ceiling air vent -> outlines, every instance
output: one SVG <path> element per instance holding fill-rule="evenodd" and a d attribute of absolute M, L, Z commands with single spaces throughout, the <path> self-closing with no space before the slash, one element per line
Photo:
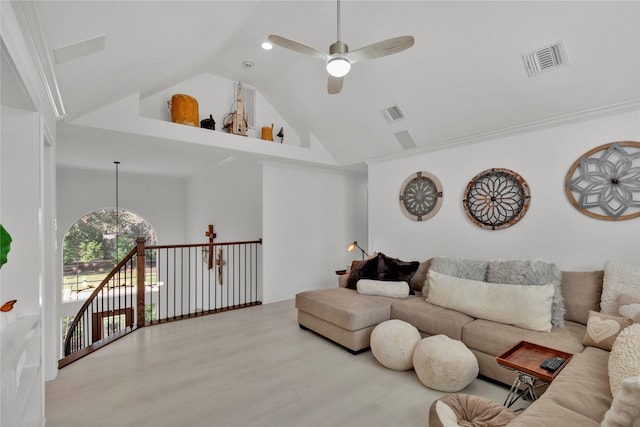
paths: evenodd
<path fill-rule="evenodd" d="M 564 65 L 568 63 L 568 59 L 564 43 L 560 41 L 526 54 L 522 55 L 525 67 L 530 78 L 542 72 Z"/>
<path fill-rule="evenodd" d="M 388 121 L 392 122 L 405 118 L 405 114 L 404 113 L 398 105 L 394 105 L 385 109 L 383 112 L 385 117 Z"/>
<path fill-rule="evenodd" d="M 416 148 L 417 146 L 415 142 L 410 134 L 407 130 L 402 130 L 404 131 L 395 132 L 394 135 L 398 141 L 401 146 L 405 149 L 407 149 Z"/>

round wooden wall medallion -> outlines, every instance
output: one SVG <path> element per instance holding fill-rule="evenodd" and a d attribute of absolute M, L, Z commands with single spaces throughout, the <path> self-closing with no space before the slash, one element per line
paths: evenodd
<path fill-rule="evenodd" d="M 463 205 L 468 218 L 475 224 L 482 228 L 494 230 L 507 228 L 518 222 L 524 216 L 528 209 L 530 201 L 530 192 L 527 182 L 518 174 L 508 169 L 494 168 L 482 172 L 475 176 L 468 184 L 464 196 Z"/>
<path fill-rule="evenodd" d="M 399 196 L 400 207 L 406 216 L 412 220 L 417 221 L 424 221 L 434 216 L 438 211 L 442 205 L 443 195 L 442 186 L 439 180 L 433 175 L 427 172 L 421 171 L 409 176 L 402 185 Z"/>
<path fill-rule="evenodd" d="M 621 141 L 602 145 L 589 151 L 576 160 L 570 168 L 565 179 L 565 192 L 572 205 L 582 213 L 596 219 L 618 221 L 640 217 L 640 142 L 632 141 Z"/>

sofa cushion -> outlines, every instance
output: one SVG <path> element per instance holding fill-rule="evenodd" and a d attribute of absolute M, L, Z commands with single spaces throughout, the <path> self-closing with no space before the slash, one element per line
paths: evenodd
<path fill-rule="evenodd" d="M 416 297 L 405 300 L 396 300 L 391 307 L 391 318 L 403 320 L 417 327 L 420 332 L 426 335 L 434 335 L 443 334 L 448 336 L 453 339 L 461 340 L 462 336 L 462 327 L 466 324 L 473 321 L 473 318 L 462 313 L 433 305 L 425 302 L 423 298 Z"/>
<path fill-rule="evenodd" d="M 428 275 L 429 281 L 429 295 L 427 301 L 432 304 L 459 311 L 470 316 L 515 325 L 523 328 L 541 331 L 551 331 L 551 305 L 554 294 L 554 288 L 552 284 L 544 286 L 530 286 L 510 284 L 489 283 L 444 275 L 431 270 Z M 521 307 L 528 307 L 524 311 Z"/>
<path fill-rule="evenodd" d="M 606 350 L 610 350 L 617 336 L 625 327 L 629 326 L 633 323 L 631 319 L 618 316 L 613 316 L 592 311 L 590 311 L 583 341 L 583 345 L 598 347 Z"/>
<path fill-rule="evenodd" d="M 488 263 L 486 282 L 533 286 L 544 286 L 552 284 L 554 288 L 554 292 L 551 309 L 551 322 L 553 326 L 563 326 L 565 311 L 561 286 L 561 273 L 558 267 L 554 264 L 550 262 L 539 260 L 495 260 Z"/>
<path fill-rule="evenodd" d="M 303 311 L 330 322 L 347 330 L 354 331 L 377 324 L 390 319 L 390 307 L 394 299 L 385 297 L 360 295 L 354 290 L 343 288 L 331 288 L 302 292 L 296 295 L 295 305 L 297 309 Z"/>
<path fill-rule="evenodd" d="M 564 298 L 565 310 L 565 320 L 581 323 L 586 325 L 590 310 L 600 312 L 600 298 L 602 293 L 604 270 L 599 271 L 585 272 L 562 272 L 561 287 Z"/>
<path fill-rule="evenodd" d="M 521 414 L 508 424 L 508 427 L 525 427 L 556 426 L 575 427 L 573 426 L 586 427 L 600 427 L 600 422 L 595 421 L 586 417 L 580 413 L 564 407 L 548 399 L 543 395 L 541 398 L 534 402 Z M 566 393 L 572 393 L 568 389 Z"/>
<path fill-rule="evenodd" d="M 523 340 L 574 354 L 581 352 L 584 348 L 582 341 L 585 329 L 585 325 L 573 322 L 565 322 L 565 328 L 553 327 L 551 332 L 541 332 L 524 329 L 513 326 L 482 319 L 477 319 L 472 322 L 465 324 L 462 331 L 462 341 L 469 347 L 485 353 L 497 356 Z"/>
<path fill-rule="evenodd" d="M 607 364 L 609 352 L 595 347 L 588 347 L 581 353 L 575 354 L 570 361 L 554 380 L 543 396 L 546 399 L 550 400 L 567 409 L 580 413 L 590 419 L 599 422 L 603 419 L 604 415 L 611 405 L 612 399 L 608 386 L 609 382 L 607 373 L 604 368 Z"/>

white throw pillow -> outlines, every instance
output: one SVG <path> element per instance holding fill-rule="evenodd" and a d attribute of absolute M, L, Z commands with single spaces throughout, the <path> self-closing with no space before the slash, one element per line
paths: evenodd
<path fill-rule="evenodd" d="M 622 380 L 627 377 L 640 375 L 640 324 L 635 323 L 623 329 L 614 342 L 609 356 L 608 365 L 609 384 L 612 396 L 615 397 L 620 388 Z"/>
<path fill-rule="evenodd" d="M 430 270 L 428 274 L 429 286 L 429 296 L 426 301 L 432 304 L 462 312 L 473 317 L 512 325 L 527 329 L 538 331 L 551 331 L 551 306 L 554 293 L 554 285 L 533 286 L 490 283 L 447 276 Z"/>
<path fill-rule="evenodd" d="M 627 264 L 613 261 L 606 261 L 604 270 L 603 287 L 601 298 L 601 312 L 607 314 L 618 315 L 619 304 L 618 297 L 623 294 L 627 295 L 635 299 L 640 300 L 640 265 Z"/>
<path fill-rule="evenodd" d="M 368 279 L 360 279 L 357 283 L 357 292 L 361 294 L 368 295 L 382 296 L 396 298 L 407 298 L 409 294 L 409 286 L 407 282 L 403 281 L 383 281 Z"/>

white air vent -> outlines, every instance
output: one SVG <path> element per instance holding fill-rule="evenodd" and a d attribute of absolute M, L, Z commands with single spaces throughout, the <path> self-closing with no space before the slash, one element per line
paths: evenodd
<path fill-rule="evenodd" d="M 531 77 L 545 71 L 564 65 L 568 63 L 568 59 L 564 43 L 560 41 L 529 53 L 522 55 L 525 67 L 530 78 Z"/>
<path fill-rule="evenodd" d="M 407 149 L 416 148 L 417 146 L 415 142 L 410 134 L 407 130 L 402 130 L 404 131 L 395 132 L 394 135 L 398 141 L 401 146 L 405 149 Z"/>
<path fill-rule="evenodd" d="M 383 113 L 385 117 L 388 121 L 392 122 L 405 118 L 405 114 L 404 113 L 398 105 L 394 105 L 385 109 Z"/>

